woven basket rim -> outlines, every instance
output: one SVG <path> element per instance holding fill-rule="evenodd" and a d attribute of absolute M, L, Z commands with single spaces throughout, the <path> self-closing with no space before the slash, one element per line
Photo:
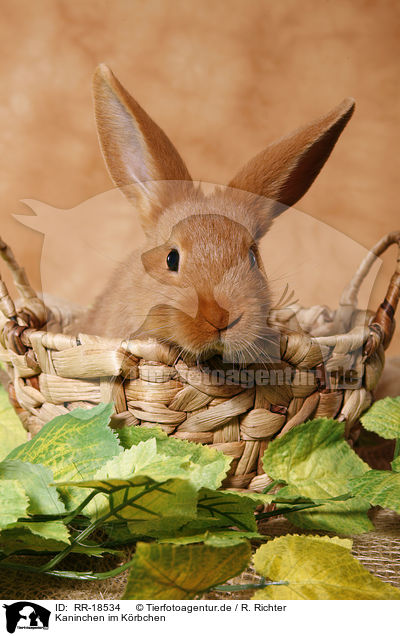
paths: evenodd
<path fill-rule="evenodd" d="M 352 342 L 357 346 L 364 345 L 367 356 L 376 351 L 382 340 L 385 349 L 389 345 L 394 329 L 394 315 L 400 296 L 400 231 L 387 234 L 369 251 L 342 294 L 328 335 L 314 335 L 300 331 L 293 333 L 284 333 L 283 337 L 286 341 L 283 346 L 292 347 L 306 344 L 322 346 L 335 346 L 339 344 L 351 350 Z M 177 347 L 149 338 L 139 340 L 130 340 L 86 335 L 70 336 L 62 332 L 57 334 L 57 339 L 43 328 L 55 314 L 62 321 L 65 308 L 48 308 L 31 286 L 24 270 L 17 262 L 12 251 L 6 243 L 0 239 L 0 254 L 10 269 L 23 306 L 18 311 L 0 275 L 0 311 L 6 319 L 18 327 L 18 335 L 14 332 L 14 338 L 23 335 L 26 345 L 34 331 L 41 335 L 50 347 L 80 346 L 83 338 L 87 342 L 92 342 L 107 349 L 119 349 L 124 350 L 138 357 L 145 357 L 146 351 L 159 354 L 160 362 L 177 358 Z M 395 271 L 389 284 L 388 290 L 384 300 L 374 315 L 370 317 L 369 324 L 351 328 L 351 319 L 357 307 L 357 300 L 360 287 L 375 261 L 393 243 L 398 243 L 399 253 Z M 296 312 L 305 308 L 294 304 L 285 306 L 282 311 Z M 277 309 L 271 312 L 277 326 L 279 321 L 282 310 Z M 328 309 L 324 306 L 317 305 L 309 309 Z"/>
<path fill-rule="evenodd" d="M 371 403 L 373 391 L 382 372 L 384 361 L 383 349 L 388 346 L 394 329 L 394 314 L 400 295 L 400 257 L 390 283 L 385 299 L 375 314 L 357 309 L 358 290 L 376 258 L 392 243 L 400 244 L 400 232 L 394 232 L 383 238 L 367 255 L 343 293 L 337 310 L 333 313 L 319 306 L 306 309 L 296 305 L 277 308 L 269 314 L 270 324 L 281 325 L 276 330 L 279 345 L 272 366 L 277 365 L 275 379 L 258 382 L 256 375 L 253 384 L 227 381 L 226 374 L 219 383 L 220 360 L 216 367 L 211 358 L 206 369 L 192 358 L 183 358 L 174 346 L 150 339 L 142 340 L 111 339 L 88 334 L 70 335 L 62 332 L 65 322 L 71 319 L 70 307 L 48 308 L 32 288 L 23 269 L 18 265 L 10 248 L 0 240 L 0 253 L 10 269 L 20 297 L 17 306 L 0 278 L 0 358 L 6 362 L 11 379 L 9 386 L 10 398 L 28 431 L 34 436 L 47 421 L 78 407 L 88 408 L 100 402 L 113 402 L 119 426 L 138 425 L 148 427 L 159 425 L 165 432 L 181 439 L 207 444 L 231 456 L 231 466 L 223 487 L 263 490 L 270 480 L 264 470 L 262 456 L 270 440 L 281 436 L 308 419 L 322 417 L 335 418 L 344 422 L 347 436 L 360 416 Z M 251 361 L 248 366 L 263 374 L 268 364 Z M 355 371 L 355 382 L 347 382 L 346 372 Z M 50 322 L 60 325 L 58 331 L 45 330 Z M 315 323 L 315 331 L 307 328 Z"/>

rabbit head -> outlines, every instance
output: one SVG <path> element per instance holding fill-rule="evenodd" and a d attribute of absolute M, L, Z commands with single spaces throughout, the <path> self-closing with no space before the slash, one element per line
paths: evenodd
<path fill-rule="evenodd" d="M 115 272 L 105 291 L 97 300 L 85 326 L 96 334 L 119 337 L 151 337 L 176 345 L 183 351 L 203 357 L 222 351 L 234 356 L 247 355 L 256 359 L 266 351 L 273 337 L 267 326 L 267 317 L 271 304 L 271 294 L 266 273 L 258 253 L 258 241 L 268 230 L 274 218 L 303 196 L 323 166 L 354 109 L 354 100 L 346 99 L 328 114 L 272 144 L 248 162 L 224 188 L 217 187 L 208 194 L 193 182 L 185 164 L 170 140 L 120 84 L 106 65 L 99 65 L 94 78 L 95 113 L 101 146 L 112 180 L 129 199 L 139 217 L 147 239 L 142 251 L 131 255 Z"/>

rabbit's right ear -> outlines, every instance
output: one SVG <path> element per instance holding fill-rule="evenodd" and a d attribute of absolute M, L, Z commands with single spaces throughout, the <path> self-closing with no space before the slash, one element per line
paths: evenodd
<path fill-rule="evenodd" d="M 150 234 L 162 208 L 163 190 L 166 185 L 158 182 L 191 182 L 191 177 L 179 153 L 165 134 L 124 88 L 105 64 L 100 64 L 95 71 L 93 82 L 95 113 L 99 138 L 104 157 L 113 181 L 135 205 L 139 210 L 144 231 Z M 174 191 L 172 186 L 168 192 Z"/>
<path fill-rule="evenodd" d="M 326 115 L 297 130 L 291 134 L 271 144 L 247 163 L 231 181 L 228 186 L 244 191 L 253 193 L 274 202 L 269 208 L 269 213 L 262 209 L 262 201 L 258 202 L 261 208 L 256 213 L 258 229 L 256 233 L 258 238 L 266 232 L 272 220 L 289 206 L 294 205 L 307 191 L 328 158 L 337 140 L 353 113 L 355 105 L 354 99 L 347 98 Z"/>

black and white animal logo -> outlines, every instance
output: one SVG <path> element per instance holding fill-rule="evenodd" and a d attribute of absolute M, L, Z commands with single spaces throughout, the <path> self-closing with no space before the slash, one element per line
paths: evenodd
<path fill-rule="evenodd" d="M 6 611 L 6 626 L 8 633 L 13 634 L 16 629 L 48 629 L 49 621 L 51 612 L 47 609 L 33 602 L 20 601 L 9 605 L 5 604 L 3 606 Z"/>

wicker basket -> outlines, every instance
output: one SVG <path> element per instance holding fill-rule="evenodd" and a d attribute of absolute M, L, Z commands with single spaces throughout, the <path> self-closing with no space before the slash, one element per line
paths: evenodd
<path fill-rule="evenodd" d="M 194 360 L 179 358 L 175 349 L 153 341 L 119 341 L 81 334 L 77 337 L 61 333 L 75 315 L 68 308 L 46 306 L 29 285 L 24 270 L 18 266 L 9 247 L 0 240 L 0 253 L 11 269 L 20 298 L 15 305 L 0 278 L 0 358 L 6 365 L 10 379 L 9 390 L 10 399 L 27 430 L 34 436 L 47 421 L 78 407 L 89 408 L 98 403 L 113 401 L 116 406 L 112 426 L 138 425 L 148 427 L 158 424 L 169 434 L 179 438 L 210 445 L 233 457 L 230 473 L 223 486 L 261 491 L 270 481 L 263 471 L 261 459 L 269 441 L 311 417 L 334 417 L 345 422 L 348 435 L 361 414 L 369 406 L 384 365 L 384 351 L 390 343 L 394 328 L 394 315 L 400 294 L 400 257 L 384 301 L 376 313 L 356 309 L 358 289 L 376 258 L 392 243 L 400 244 L 400 231 L 386 236 L 369 252 L 343 293 L 338 310 L 334 311 L 322 306 L 305 309 L 296 304 L 280 307 L 269 313 L 268 322 L 278 335 L 280 359 L 270 363 L 247 365 L 246 369 L 229 367 L 216 358 L 207 362 L 207 368 L 199 366 Z"/>

